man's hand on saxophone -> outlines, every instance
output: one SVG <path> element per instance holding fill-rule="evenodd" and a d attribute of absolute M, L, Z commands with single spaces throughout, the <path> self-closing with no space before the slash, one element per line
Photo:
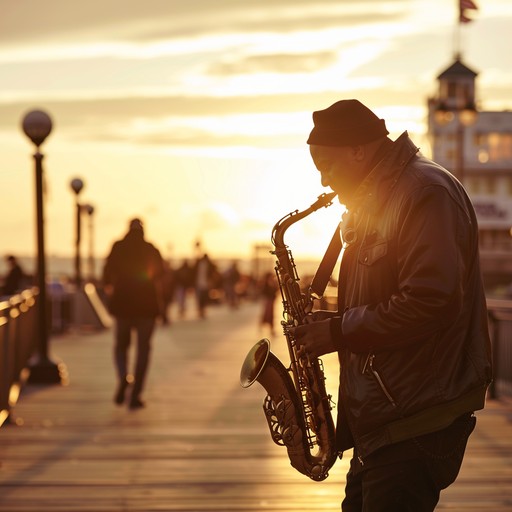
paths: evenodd
<path fill-rule="evenodd" d="M 311 356 L 316 358 L 328 353 L 335 352 L 336 349 L 331 336 L 331 318 L 315 320 L 315 314 L 311 315 L 312 321 L 291 329 L 293 335 L 298 346 L 299 355 L 304 350 Z"/>

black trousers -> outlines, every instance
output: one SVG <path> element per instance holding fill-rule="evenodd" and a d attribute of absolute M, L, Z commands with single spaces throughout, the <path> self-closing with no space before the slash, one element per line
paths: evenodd
<path fill-rule="evenodd" d="M 470 414 L 465 414 L 447 428 L 437 432 L 391 445 L 376 451 L 361 466 L 355 453 L 348 473 L 344 499 L 341 508 L 342 512 L 432 512 L 438 503 L 441 491 L 455 481 L 461 467 L 468 439 L 476 424 L 476 418 Z"/>
<path fill-rule="evenodd" d="M 137 349 L 135 361 L 133 389 L 132 393 L 132 397 L 138 397 L 143 389 L 147 372 L 151 347 L 151 339 L 155 324 L 155 319 L 151 317 L 140 317 L 134 318 L 116 317 L 116 324 L 115 335 L 114 358 L 118 377 L 120 383 L 125 383 L 129 372 L 128 355 L 131 339 L 132 331 L 136 332 Z"/>

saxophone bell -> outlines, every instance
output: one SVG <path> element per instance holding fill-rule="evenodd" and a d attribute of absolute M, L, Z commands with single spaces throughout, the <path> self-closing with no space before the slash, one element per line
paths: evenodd
<path fill-rule="evenodd" d="M 254 345 L 247 355 L 242 366 L 240 374 L 240 383 L 243 388 L 248 388 L 256 381 L 263 370 L 268 359 L 270 351 L 270 343 L 268 339 L 263 338 Z"/>

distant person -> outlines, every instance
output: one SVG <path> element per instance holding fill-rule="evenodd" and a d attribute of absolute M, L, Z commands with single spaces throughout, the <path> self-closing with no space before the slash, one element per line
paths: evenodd
<path fill-rule="evenodd" d="M 176 280 L 175 271 L 169 261 L 164 261 L 164 272 L 162 278 L 162 284 L 163 302 L 161 316 L 162 323 L 168 326 L 171 322 L 171 307 L 174 299 L 176 286 Z"/>
<path fill-rule="evenodd" d="M 163 259 L 158 249 L 144 239 L 143 222 L 136 218 L 129 223 L 129 230 L 123 239 L 115 242 L 108 257 L 104 268 L 103 277 L 110 312 L 116 319 L 114 357 L 119 382 L 114 400 L 120 406 L 125 400 L 125 394 L 129 385 L 128 374 L 128 351 L 130 346 L 132 329 L 137 335 L 137 352 L 133 384 L 129 405 L 133 409 L 144 407 L 144 403 L 141 399 L 149 362 L 151 339 L 157 316 L 161 314 L 163 301 L 162 288 L 162 278 L 164 271 Z"/>
<path fill-rule="evenodd" d="M 233 261 L 225 272 L 223 276 L 223 282 L 226 300 L 230 308 L 234 309 L 238 308 L 239 304 L 238 286 L 241 276 L 238 266 L 237 261 Z"/>
<path fill-rule="evenodd" d="M 4 285 L 3 283 L 1 294 L 4 295 L 12 295 L 16 293 L 22 289 L 24 285 L 25 279 L 25 275 L 15 256 L 11 255 L 6 255 L 6 261 L 9 269 L 4 279 Z"/>
<path fill-rule="evenodd" d="M 194 275 L 194 267 L 185 259 L 175 272 L 176 290 L 176 300 L 178 308 L 178 313 L 180 318 L 184 318 L 186 313 L 186 304 L 189 291 L 194 289 L 195 278 Z"/>
<path fill-rule="evenodd" d="M 206 308 L 209 302 L 209 295 L 211 286 L 213 270 L 213 265 L 207 253 L 204 253 L 203 256 L 198 259 L 196 263 L 195 274 L 195 286 L 197 305 L 199 317 L 202 319 L 206 318 Z"/>
<path fill-rule="evenodd" d="M 263 302 L 263 308 L 260 323 L 261 328 L 268 326 L 272 335 L 275 335 L 274 316 L 275 302 L 278 289 L 279 289 L 276 276 L 274 272 L 266 272 L 263 277 L 261 287 L 261 295 Z"/>

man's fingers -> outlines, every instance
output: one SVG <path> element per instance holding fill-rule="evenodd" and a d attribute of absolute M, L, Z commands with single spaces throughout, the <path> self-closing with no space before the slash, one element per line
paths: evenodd
<path fill-rule="evenodd" d="M 303 326 L 298 326 L 293 328 L 292 327 L 292 332 L 296 340 L 298 340 L 302 339 L 305 335 L 307 331 Z"/>

